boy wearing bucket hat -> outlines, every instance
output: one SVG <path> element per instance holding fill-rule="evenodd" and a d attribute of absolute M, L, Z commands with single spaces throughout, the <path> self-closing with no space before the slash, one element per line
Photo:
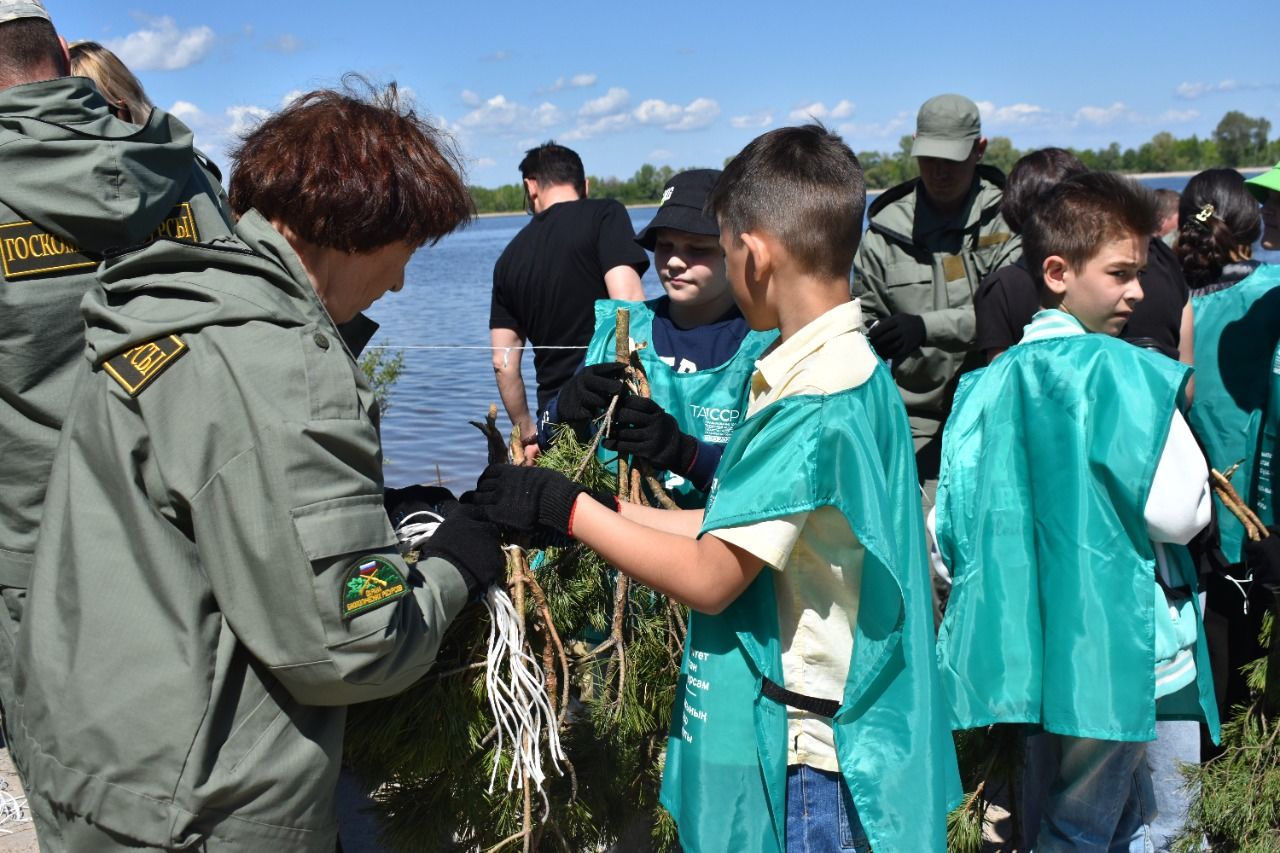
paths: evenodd
<path fill-rule="evenodd" d="M 604 414 L 614 396 L 621 396 L 600 457 L 610 463 L 618 454 L 637 456 L 665 473 L 664 484 L 681 505 L 700 508 L 728 437 L 744 416 L 747 385 L 755 360 L 777 336 L 776 331 L 752 332 L 734 302 L 726 272 L 717 223 L 703 208 L 721 172 L 702 168 L 675 175 L 666 183 L 660 208 L 635 241 L 654 255 L 654 264 L 666 295 L 647 302 L 600 300 L 595 303 L 596 328 L 589 345 L 584 368 L 567 383 L 549 409 L 550 418 L 582 430 Z M 633 342 L 648 342 L 638 353 L 650 381 L 652 399 L 623 393 L 622 366 L 614 360 L 616 312 L 622 307 L 630 311 L 630 335 Z"/>
<path fill-rule="evenodd" d="M 946 420 L 958 375 L 981 364 L 981 354 L 974 350 L 975 326 L 973 295 L 986 274 L 1015 261 L 1021 246 L 1000 215 L 1004 176 L 998 169 L 981 163 L 987 141 L 981 134 L 979 109 L 973 101 L 960 95 L 946 94 L 929 99 L 920 107 L 911 155 L 917 159 L 921 176 L 885 191 L 869 208 L 869 227 L 855 259 L 854 295 L 860 297 L 872 346 L 891 366 L 908 411 L 921 481 L 926 487 L 926 509 L 930 506 L 937 475 L 942 423 Z"/>

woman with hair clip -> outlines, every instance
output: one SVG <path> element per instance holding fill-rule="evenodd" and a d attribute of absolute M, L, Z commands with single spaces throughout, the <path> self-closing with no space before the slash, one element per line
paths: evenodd
<path fill-rule="evenodd" d="M 1194 176 L 1183 191 L 1179 211 L 1179 227 L 1174 249 L 1190 287 L 1194 316 L 1196 398 L 1187 418 L 1202 444 L 1211 467 L 1225 473 L 1239 464 L 1231 478 L 1236 491 L 1269 523 L 1273 520 L 1269 502 L 1268 454 L 1262 453 L 1264 421 L 1271 395 L 1271 365 L 1280 332 L 1280 267 L 1257 263 L 1250 255 L 1261 228 L 1259 207 L 1237 170 L 1217 167 Z M 1206 599 L 1205 622 L 1222 720 L 1249 695 L 1238 667 L 1260 653 L 1257 643 L 1260 616 L 1265 608 L 1259 601 L 1251 607 L 1229 575 L 1214 572 L 1205 579 Z M 1247 577 L 1245 531 L 1236 517 L 1219 505 L 1217 513 L 1221 553 L 1230 576 Z"/>
<path fill-rule="evenodd" d="M 109 104 L 113 114 L 121 120 L 137 124 L 145 124 L 154 106 L 139 80 L 113 52 L 95 41 L 79 41 L 71 44 L 68 49 L 72 75 L 86 77 L 92 80 Z"/>

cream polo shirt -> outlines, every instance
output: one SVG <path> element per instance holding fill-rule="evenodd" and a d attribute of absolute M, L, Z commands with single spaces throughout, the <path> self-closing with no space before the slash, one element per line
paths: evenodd
<path fill-rule="evenodd" d="M 857 617 L 864 550 L 840 511 L 832 506 L 711 532 L 716 537 L 740 547 L 776 570 L 775 587 L 781 636 L 784 687 L 800 694 L 839 701 L 843 698 L 853 644 L 853 630 Z M 856 387 L 867 380 L 878 363 L 863 334 L 861 304 L 856 300 L 832 309 L 803 327 L 757 362 L 751 382 L 748 417 L 777 400 L 795 395 L 830 394 Z M 804 764 L 828 771 L 839 770 L 830 720 L 788 707 L 788 764 Z"/>

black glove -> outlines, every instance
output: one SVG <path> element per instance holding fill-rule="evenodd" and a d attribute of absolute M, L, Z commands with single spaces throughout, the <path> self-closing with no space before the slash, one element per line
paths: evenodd
<path fill-rule="evenodd" d="M 884 360 L 898 359 L 918 349 L 925 343 L 926 335 L 924 320 L 918 315 L 901 313 L 892 315 L 876 323 L 868 332 L 868 338 L 871 345 Z"/>
<path fill-rule="evenodd" d="M 593 493 L 559 473 L 542 468 L 503 464 L 489 466 L 481 476 L 470 498 L 472 504 L 483 510 L 490 521 L 508 529 L 537 536 L 549 533 L 568 536 L 574 502 L 580 494 L 587 493 L 594 499 L 616 511 L 617 503 L 614 497 L 605 493 Z"/>
<path fill-rule="evenodd" d="M 439 557 L 454 566 L 463 577 L 471 600 L 477 600 L 489 587 L 505 578 L 506 559 L 501 548 L 498 528 L 484 517 L 484 513 L 479 508 L 460 506 L 442 523 L 419 550 L 419 567 L 428 557 Z"/>
<path fill-rule="evenodd" d="M 1252 574 L 1253 580 L 1257 583 L 1270 588 L 1280 588 L 1280 527 L 1272 526 L 1267 529 L 1272 533 L 1269 537 L 1255 542 L 1247 539 L 1243 543 L 1243 550 L 1246 562 Z"/>
<path fill-rule="evenodd" d="M 446 488 L 435 486 L 413 485 L 401 488 L 384 489 L 384 506 L 393 527 L 398 528 L 405 518 L 414 513 L 427 511 L 447 519 L 458 505 L 458 499 Z"/>
<path fill-rule="evenodd" d="M 697 452 L 697 441 L 682 432 L 674 418 L 649 398 L 629 395 L 620 402 L 615 412 L 614 423 L 609 437 L 603 441 L 607 449 L 634 456 L 658 469 L 681 475 L 689 473 Z"/>
<path fill-rule="evenodd" d="M 603 415 L 613 397 L 623 393 L 625 389 L 622 378 L 627 366 L 618 362 L 607 362 L 588 366 L 568 380 L 561 388 L 557 402 L 556 417 L 561 422 L 580 425 L 595 420 Z"/>

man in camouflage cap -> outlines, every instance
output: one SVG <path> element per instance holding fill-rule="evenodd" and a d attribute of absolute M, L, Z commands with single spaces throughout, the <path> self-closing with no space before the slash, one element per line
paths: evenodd
<path fill-rule="evenodd" d="M 870 342 L 884 360 L 890 362 L 909 414 L 927 510 L 932 505 L 940 458 L 941 429 L 949 410 L 959 374 L 982 363 L 980 354 L 974 350 L 975 326 L 973 295 L 984 275 L 1017 259 L 1021 242 L 1011 234 L 999 212 L 1005 176 L 998 169 L 981 163 L 987 142 L 981 135 L 979 110 L 973 100 L 947 93 L 930 99 L 920 108 L 911 154 L 917 160 L 922 176 L 884 191 L 869 208 L 869 227 L 856 256 L 853 293 L 861 299 Z"/>

